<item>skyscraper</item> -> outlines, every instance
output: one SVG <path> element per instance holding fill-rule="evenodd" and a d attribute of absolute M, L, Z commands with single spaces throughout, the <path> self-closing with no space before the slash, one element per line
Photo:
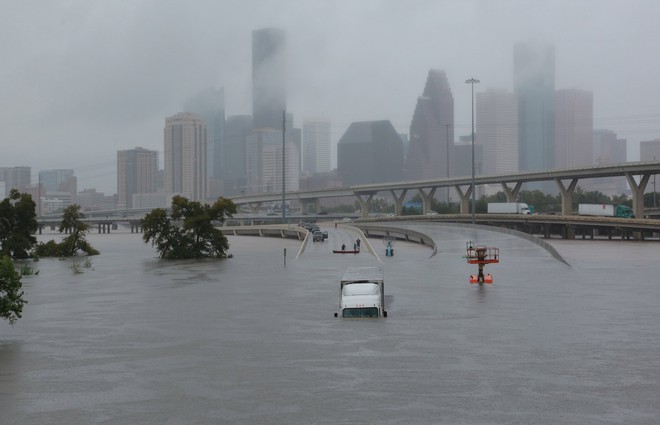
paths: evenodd
<path fill-rule="evenodd" d="M 344 186 L 360 184 L 378 183 L 398 181 L 402 179 L 403 156 L 402 141 L 389 120 L 377 121 L 353 122 L 339 140 L 338 145 L 338 176 Z"/>
<path fill-rule="evenodd" d="M 518 129 L 519 151 L 519 166 L 521 171 L 534 171 L 554 168 L 555 162 L 555 104 L 554 100 L 555 90 L 555 71 L 554 46 L 519 43 L 514 46 L 514 90 L 518 100 Z"/>
<path fill-rule="evenodd" d="M 236 195 L 246 192 L 247 186 L 246 163 L 246 149 L 247 139 L 253 127 L 252 116 L 247 115 L 228 116 L 225 124 L 224 141 L 224 156 L 225 160 L 224 181 L 225 196 Z"/>
<path fill-rule="evenodd" d="M 324 173 L 331 171 L 331 153 L 330 122 L 316 119 L 310 120 L 303 121 L 302 133 L 303 155 L 303 171 L 311 173 Z"/>
<path fill-rule="evenodd" d="M 247 138 L 246 157 L 247 193 L 282 192 L 282 187 L 283 157 L 282 132 L 274 129 L 261 129 L 252 131 Z M 299 156 L 295 144 L 288 139 L 284 147 L 286 149 L 284 161 L 286 191 L 297 191 L 299 187 Z"/>
<path fill-rule="evenodd" d="M 410 145 L 406 158 L 406 178 L 411 180 L 441 178 L 452 174 L 451 165 L 454 154 L 454 101 L 445 72 L 437 70 L 430 70 L 423 93 L 418 99 L 410 127 Z"/>
<path fill-rule="evenodd" d="M 252 31 L 252 67 L 253 123 L 255 129 L 271 128 L 282 129 L 283 112 L 286 108 L 286 66 L 285 33 L 283 29 L 268 28 Z"/>
<path fill-rule="evenodd" d="M 4 195 L 3 198 L 10 194 L 11 189 L 15 189 L 20 190 L 29 187 L 31 183 L 31 167 L 23 166 L 19 166 L 17 167 L 0 167 L 0 182 L 5 182 L 5 192 L 0 193 L 0 195 Z"/>
<path fill-rule="evenodd" d="M 593 132 L 593 164 L 599 165 L 603 165 L 623 163 L 627 162 L 627 139 L 619 139 L 617 134 L 611 130 L 603 129 L 595 129 Z M 590 190 L 597 190 L 604 193 L 614 195 L 619 195 L 625 192 L 628 188 L 628 184 L 625 177 L 608 177 L 606 178 L 592 179 L 588 182 L 580 183 L 584 186 L 589 186 Z"/>
<path fill-rule="evenodd" d="M 164 147 L 165 191 L 169 193 L 179 193 L 191 200 L 202 201 L 207 197 L 207 129 L 206 124 L 201 116 L 193 113 L 183 112 L 166 118 L 164 133 Z"/>
<path fill-rule="evenodd" d="M 573 89 L 556 90 L 555 99 L 555 168 L 568 168 L 593 165 L 593 93 L 588 91 Z"/>
<path fill-rule="evenodd" d="M 158 169 L 158 152 L 153 150 L 149 150 L 139 147 L 134 149 L 117 151 L 117 209 L 124 209 L 133 208 L 133 195 L 137 194 L 152 193 L 156 192 Z"/>
<path fill-rule="evenodd" d="M 226 166 L 223 139 L 225 120 L 225 112 L 224 89 L 211 88 L 201 92 L 194 96 L 184 103 L 184 110 L 198 114 L 203 118 L 207 126 L 208 149 L 207 152 L 207 168 L 209 176 L 217 180 L 225 179 L 224 172 Z"/>
<path fill-rule="evenodd" d="M 484 162 L 481 170 L 483 174 L 488 175 L 507 173 L 514 173 L 518 171 L 518 121 L 516 96 L 512 93 L 504 90 L 488 90 L 476 94 L 476 132 L 479 144 L 482 148 Z"/>

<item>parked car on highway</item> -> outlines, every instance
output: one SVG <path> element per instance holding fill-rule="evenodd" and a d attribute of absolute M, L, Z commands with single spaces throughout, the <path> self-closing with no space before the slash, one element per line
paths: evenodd
<path fill-rule="evenodd" d="M 327 231 L 323 231 L 322 234 L 324 239 L 327 239 L 328 237 L 328 233 Z"/>
<path fill-rule="evenodd" d="M 314 231 L 313 234 L 313 242 L 315 242 L 319 241 L 323 242 L 325 238 L 324 237 L 322 232 L 320 231 Z"/>

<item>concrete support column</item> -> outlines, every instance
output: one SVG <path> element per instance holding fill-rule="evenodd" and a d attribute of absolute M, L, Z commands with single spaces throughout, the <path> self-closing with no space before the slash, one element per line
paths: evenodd
<path fill-rule="evenodd" d="M 431 200 L 433 199 L 437 187 L 433 187 L 432 189 L 431 187 L 428 193 L 425 192 L 423 188 L 419 188 L 418 191 L 422 199 L 422 215 L 426 215 L 432 204 Z"/>
<path fill-rule="evenodd" d="M 633 200 L 633 204 L 632 208 L 636 218 L 644 218 L 644 193 L 649 180 L 651 175 L 650 173 L 646 173 L 642 175 L 639 184 L 634 180 L 634 176 L 630 173 L 625 173 L 625 176 L 631 189 L 632 193 Z"/>
<path fill-rule="evenodd" d="M 507 202 L 513 203 L 517 202 L 517 197 L 520 190 L 522 186 L 523 182 L 517 182 L 514 187 L 513 189 L 509 187 L 507 183 L 503 182 L 502 181 L 501 186 L 507 198 Z"/>
<path fill-rule="evenodd" d="M 407 189 L 403 189 L 402 191 L 401 189 L 401 193 L 398 197 L 395 190 L 391 190 L 390 192 L 394 200 L 395 204 L 395 213 L 394 211 L 395 216 L 400 216 L 402 212 L 403 203 L 403 199 L 404 199 L 407 193 Z"/>
<path fill-rule="evenodd" d="M 254 202 L 252 203 L 248 203 L 248 206 L 252 214 L 257 214 L 262 204 L 261 202 Z"/>
<path fill-rule="evenodd" d="M 361 208 L 361 217 L 364 218 L 368 218 L 370 204 L 375 193 L 371 193 L 367 194 L 366 193 L 364 194 L 354 194 L 357 198 Z M 366 200 L 365 198 L 364 200 L 362 196 L 367 196 Z"/>
<path fill-rule="evenodd" d="M 460 214 L 471 214 L 470 207 L 470 199 L 473 188 L 470 184 L 464 193 L 462 189 L 459 185 L 456 185 L 455 188 L 459 196 L 460 200 Z"/>
<path fill-rule="evenodd" d="M 560 178 L 554 178 L 555 182 L 560 191 L 562 202 L 562 215 L 567 216 L 572 215 L 572 206 L 573 194 L 577 184 L 578 180 L 577 178 L 572 179 L 567 188 Z"/>

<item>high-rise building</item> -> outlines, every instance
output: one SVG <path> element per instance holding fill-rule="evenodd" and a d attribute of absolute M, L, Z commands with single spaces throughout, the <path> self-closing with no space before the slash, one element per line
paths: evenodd
<path fill-rule="evenodd" d="M 227 116 L 224 135 L 224 156 L 225 160 L 224 185 L 224 192 L 225 196 L 237 195 L 246 192 L 247 188 L 246 161 L 246 149 L 247 139 L 253 127 L 252 117 L 248 115 Z"/>
<path fill-rule="evenodd" d="M 627 162 L 627 141 L 624 139 L 619 139 L 617 134 L 611 130 L 601 129 L 593 130 L 592 160 L 592 164 L 599 165 L 617 164 Z M 625 177 L 606 177 L 604 178 L 580 180 L 580 185 L 588 190 L 595 190 L 610 195 L 619 195 L 628 191 L 628 184 Z"/>
<path fill-rule="evenodd" d="M 441 178 L 451 176 L 454 153 L 454 101 L 445 71 L 430 70 L 423 93 L 418 99 L 410 127 L 410 144 L 406 159 L 405 173 L 406 179 L 412 180 Z"/>
<path fill-rule="evenodd" d="M 622 163 L 627 162 L 627 139 L 619 139 L 617 134 L 611 130 L 601 129 L 595 129 L 593 132 L 593 164 L 600 165 Z"/>
<path fill-rule="evenodd" d="M 521 171 L 535 171 L 554 168 L 555 164 L 555 104 L 554 100 L 555 90 L 555 69 L 554 46 L 521 43 L 514 46 L 514 90 L 518 100 L 518 129 L 519 151 L 519 166 Z"/>
<path fill-rule="evenodd" d="M 640 161 L 656 161 L 660 160 L 660 139 L 656 139 L 649 141 L 644 141 L 640 142 Z"/>
<path fill-rule="evenodd" d="M 164 133 L 164 160 L 165 178 L 164 185 L 166 193 L 178 193 L 191 200 L 202 201 L 207 198 L 207 129 L 206 124 L 201 116 L 190 112 L 182 112 L 166 118 Z"/>
<path fill-rule="evenodd" d="M 45 197 L 42 203 L 40 199 L 40 205 L 50 202 L 53 205 L 59 205 L 63 208 L 66 208 L 73 204 L 77 204 L 77 180 L 73 169 L 54 169 L 40 171 L 38 175 L 40 191 L 41 197 Z M 50 212 L 59 211 L 56 209 Z"/>
<path fill-rule="evenodd" d="M 4 195 L 3 198 L 9 195 L 11 189 L 15 189 L 19 190 L 29 187 L 31 184 L 31 167 L 23 166 L 19 166 L 17 167 L 0 167 L 0 182 L 5 182 L 5 191 L 0 194 L 0 195 Z"/>
<path fill-rule="evenodd" d="M 288 139 L 285 143 L 283 152 L 282 132 L 274 129 L 253 130 L 247 137 L 246 154 L 247 193 L 282 192 L 283 154 L 284 156 L 285 184 L 285 191 L 297 191 L 299 187 L 299 156 L 296 145 Z"/>
<path fill-rule="evenodd" d="M 479 144 L 482 148 L 484 162 L 483 160 L 482 174 L 487 175 L 518 172 L 518 121 L 516 96 L 511 92 L 503 90 L 488 90 L 476 94 L 476 132 Z"/>
<path fill-rule="evenodd" d="M 593 165 L 593 94 L 589 91 L 573 89 L 556 90 L 555 97 L 555 168 L 568 168 Z"/>
<path fill-rule="evenodd" d="M 303 162 L 302 170 L 311 173 L 328 173 L 331 169 L 331 136 L 330 132 L 331 124 L 327 121 L 315 119 L 304 120 L 302 128 Z"/>
<path fill-rule="evenodd" d="M 266 28 L 252 31 L 252 81 L 253 113 L 254 129 L 270 128 L 282 129 L 283 112 L 286 108 L 286 68 L 285 31 L 277 28 Z"/>
<path fill-rule="evenodd" d="M 124 209 L 135 208 L 133 200 L 133 195 L 137 194 L 150 193 L 156 192 L 158 171 L 158 152 L 153 150 L 149 150 L 139 147 L 134 149 L 117 151 L 117 209 Z"/>
<path fill-rule="evenodd" d="M 225 179 L 224 172 L 226 166 L 223 139 L 225 123 L 225 111 L 224 88 L 210 88 L 199 93 L 184 103 L 184 110 L 198 114 L 203 118 L 207 126 L 207 137 L 208 141 L 207 156 L 207 168 L 209 176 L 217 180 Z"/>
<path fill-rule="evenodd" d="M 399 181 L 403 178 L 403 152 L 401 139 L 389 120 L 377 121 L 353 122 L 339 140 L 338 145 L 338 176 L 344 186 Z"/>

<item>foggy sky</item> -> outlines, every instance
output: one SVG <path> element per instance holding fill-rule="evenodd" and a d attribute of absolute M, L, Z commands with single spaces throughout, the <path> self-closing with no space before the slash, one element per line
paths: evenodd
<path fill-rule="evenodd" d="M 474 77 L 480 80 L 475 93 L 491 88 L 513 89 L 513 44 L 530 41 L 555 45 L 556 88 L 578 88 L 594 92 L 594 127 L 611 129 L 629 141 L 629 160 L 639 160 L 638 141 L 660 138 L 660 3 L 656 0 L 609 1 L 605 0 L 492 1 L 392 0 L 235 0 L 231 1 L 101 0 L 1 0 L 0 29 L 0 166 L 32 166 L 33 181 L 40 169 L 75 168 L 79 190 L 95 187 L 108 195 L 116 192 L 116 151 L 138 146 L 163 152 L 164 118 L 181 111 L 184 101 L 206 88 L 224 87 L 226 115 L 251 114 L 251 31 L 258 28 L 279 27 L 287 30 L 287 111 L 294 113 L 297 128 L 305 117 L 325 117 L 332 122 L 332 138 L 335 143 L 352 121 L 390 119 L 397 131 L 407 134 L 417 98 L 421 94 L 430 68 L 446 71 L 455 102 L 455 137 L 470 133 L 470 87 L 464 80 Z"/>

